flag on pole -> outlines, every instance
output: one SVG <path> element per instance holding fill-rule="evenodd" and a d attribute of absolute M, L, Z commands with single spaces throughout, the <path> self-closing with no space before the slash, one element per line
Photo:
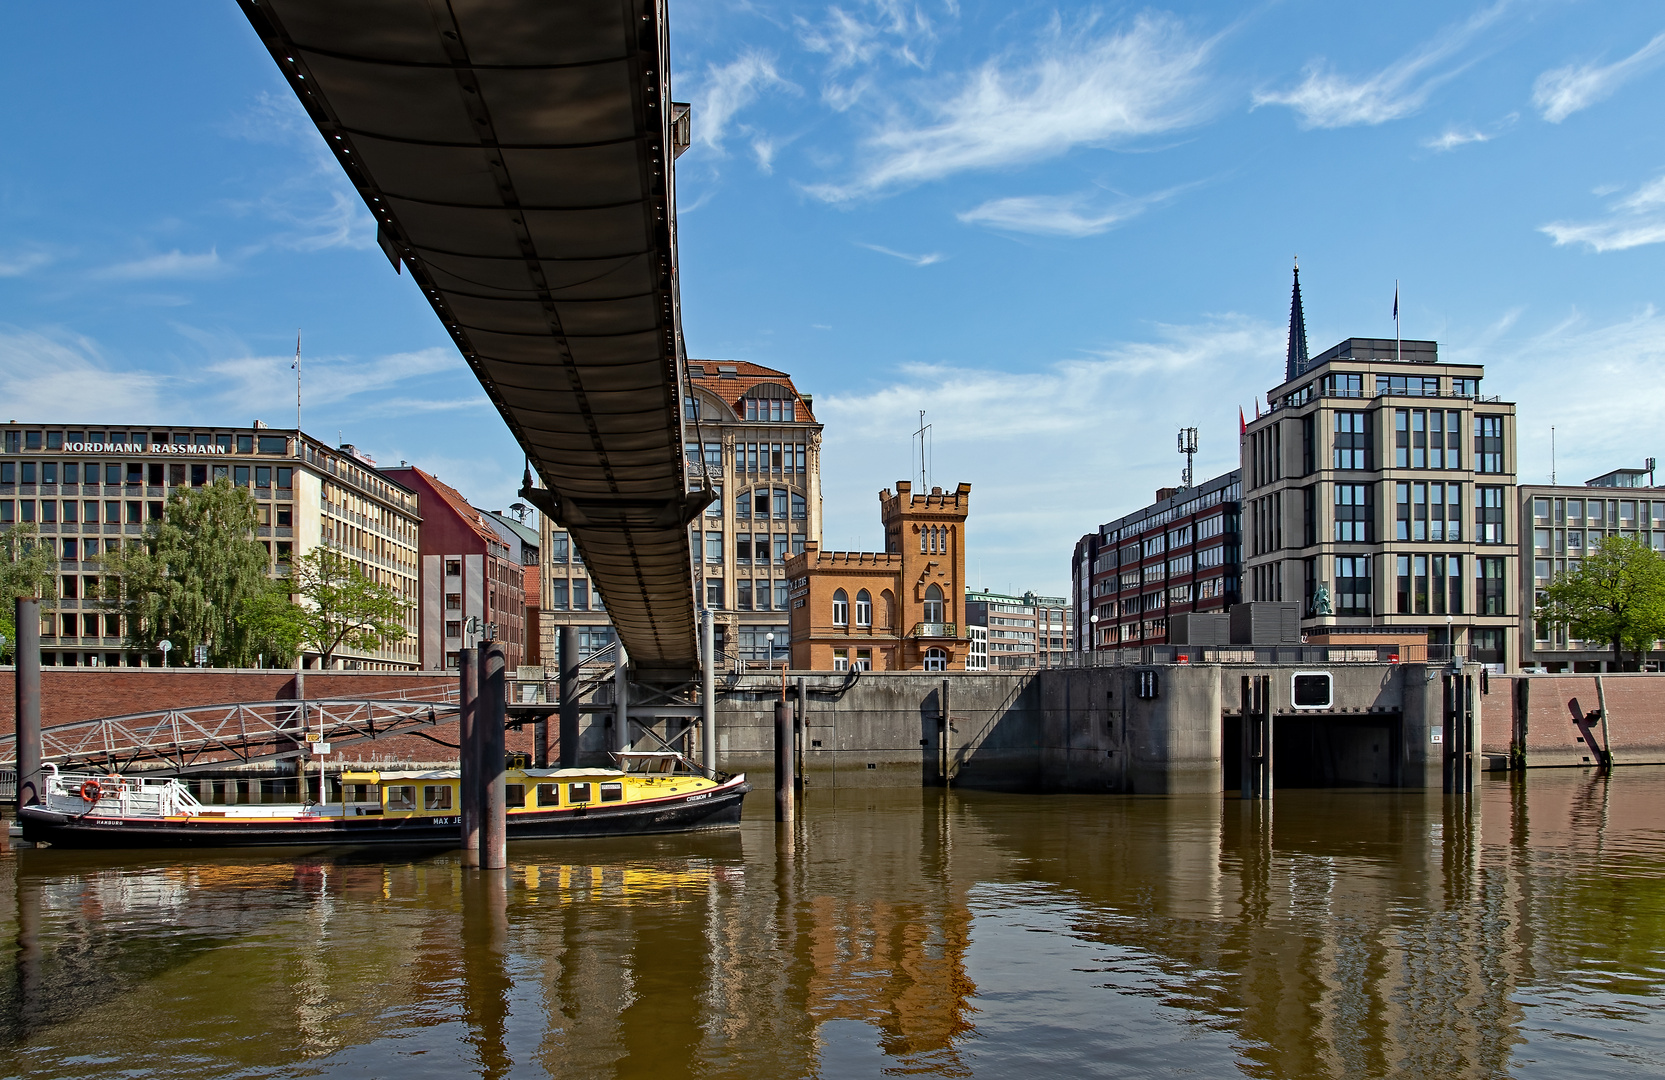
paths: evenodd
<path fill-rule="evenodd" d="M 1398 284 L 1396 281 L 1395 293 L 1393 303 L 1393 317 L 1397 325 L 1399 315 L 1399 291 Z"/>
<path fill-rule="evenodd" d="M 1239 412 L 1240 414 L 1240 437 L 1246 434 L 1246 420 L 1243 408 L 1240 406 Z"/>

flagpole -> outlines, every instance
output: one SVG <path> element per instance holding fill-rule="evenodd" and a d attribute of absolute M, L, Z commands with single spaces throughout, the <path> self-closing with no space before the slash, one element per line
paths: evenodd
<path fill-rule="evenodd" d="M 1396 278 L 1395 287 L 1395 295 L 1393 312 L 1395 321 L 1396 335 L 1396 362 L 1402 362 L 1402 338 L 1400 328 L 1399 303 L 1399 282 Z"/>
<path fill-rule="evenodd" d="M 301 331 L 297 328 L 297 343 L 294 367 L 296 371 L 296 421 L 297 443 L 298 444 L 301 430 L 302 381 L 301 370 Z"/>

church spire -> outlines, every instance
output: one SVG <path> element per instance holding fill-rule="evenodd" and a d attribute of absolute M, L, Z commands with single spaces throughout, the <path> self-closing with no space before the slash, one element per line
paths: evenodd
<path fill-rule="evenodd" d="M 1286 381 L 1294 380 L 1304 371 L 1309 362 L 1309 356 L 1299 278 L 1298 258 L 1294 270 L 1294 280 L 1289 325 L 1286 370 Z"/>

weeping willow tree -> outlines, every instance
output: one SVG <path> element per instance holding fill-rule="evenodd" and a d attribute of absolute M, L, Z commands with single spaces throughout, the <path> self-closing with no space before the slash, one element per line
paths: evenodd
<path fill-rule="evenodd" d="M 257 503 L 247 489 L 236 488 L 223 478 L 208 487 L 174 489 L 161 519 L 149 525 L 142 541 L 105 553 L 103 603 L 124 616 L 129 646 L 149 652 L 165 639 L 186 658 L 197 645 L 206 645 L 212 666 L 251 666 L 259 655 L 284 665 L 293 659 L 300 636 L 293 630 L 287 587 L 268 578 L 268 549 L 256 539 Z"/>
<path fill-rule="evenodd" d="M 5 640 L 0 646 L 0 660 L 14 656 L 17 633 L 14 623 L 15 603 L 18 598 L 38 597 L 50 601 L 55 595 L 57 559 L 49 544 L 40 540 L 35 524 L 18 524 L 0 534 L 0 636 Z"/>

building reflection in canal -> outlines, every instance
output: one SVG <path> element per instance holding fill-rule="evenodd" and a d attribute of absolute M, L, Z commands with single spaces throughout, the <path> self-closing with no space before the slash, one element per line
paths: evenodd
<path fill-rule="evenodd" d="M 1229 801 L 874 791 L 813 796 L 795 826 L 754 819 L 733 834 L 513 847 L 507 875 L 464 870 L 450 852 L 390 863 L 348 857 L 15 852 L 0 862 L 0 928 L 13 961 L 0 989 L 0 1039 L 9 1074 L 45 1077 L 98 1073 L 641 1076 L 1021 1075 L 1045 1068 L 1059 1075 L 1460 1076 L 1633 1073 L 1665 1067 L 1665 1035 L 1654 1016 L 1665 997 L 1665 770 L 1632 769 L 1607 780 L 1574 772 L 1487 783 L 1471 802 L 1417 792 L 1281 792 L 1272 806 Z"/>

